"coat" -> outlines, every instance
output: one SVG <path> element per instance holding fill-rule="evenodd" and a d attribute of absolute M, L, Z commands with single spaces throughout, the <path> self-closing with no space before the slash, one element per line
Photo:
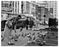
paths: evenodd
<path fill-rule="evenodd" d="M 13 30 L 6 25 L 9 24 L 9 27 L 12 23 L 10 21 L 10 25 L 8 20 L 5 25 L 4 32 L 4 38 L 9 39 L 7 40 L 11 39 L 8 37 L 11 36 L 12 31 Z"/>

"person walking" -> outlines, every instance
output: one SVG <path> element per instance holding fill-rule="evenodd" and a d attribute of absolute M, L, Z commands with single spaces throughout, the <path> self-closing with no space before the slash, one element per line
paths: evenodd
<path fill-rule="evenodd" d="M 4 39 L 6 42 L 6 43 L 10 44 L 12 41 L 12 20 L 8 20 L 5 24 L 4 35 Z"/>
<path fill-rule="evenodd" d="M 26 30 L 28 30 L 29 20 L 29 19 L 28 17 L 25 21 L 26 26 Z"/>

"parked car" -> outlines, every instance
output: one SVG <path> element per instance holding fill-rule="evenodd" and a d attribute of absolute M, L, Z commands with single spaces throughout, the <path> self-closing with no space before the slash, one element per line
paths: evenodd
<path fill-rule="evenodd" d="M 34 23 L 31 19 L 31 21 L 28 21 L 26 16 L 25 18 L 25 16 L 25 15 L 18 15 L 17 16 L 13 16 L 7 19 L 7 20 L 11 20 L 12 19 L 13 20 L 12 25 L 13 23 L 13 30 L 15 25 L 16 27 L 16 29 L 23 28 L 27 27 L 25 28 L 29 27 L 27 25 L 30 25 L 31 28 L 33 28 L 31 27 L 35 24 Z M 2 29 L 0 30 L 4 29 L 5 25 L 6 20 L 5 22 L 5 20 L 1 22 L 2 26 L 1 25 Z M 10 15 L 14 15 L 16 14 L 8 14 Z M 23 19 L 22 16 L 24 16 Z M 30 22 L 32 21 L 32 23 Z M 33 24 L 32 26 L 31 24 L 32 24 Z M 4 26 L 3 27 L 3 25 L 4 25 Z M 29 24 L 29 23 L 30 23 L 30 24 Z"/>
<path fill-rule="evenodd" d="M 5 25 L 5 24 L 7 20 L 2 20 L 1 23 L 1 31 L 4 31 Z"/>

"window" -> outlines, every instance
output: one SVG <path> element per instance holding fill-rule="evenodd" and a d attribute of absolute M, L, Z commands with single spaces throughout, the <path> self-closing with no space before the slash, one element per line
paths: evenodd
<path fill-rule="evenodd" d="M 53 8 L 50 8 L 50 12 L 53 13 Z"/>
<path fill-rule="evenodd" d="M 0 16 L 3 17 L 3 15 Z"/>

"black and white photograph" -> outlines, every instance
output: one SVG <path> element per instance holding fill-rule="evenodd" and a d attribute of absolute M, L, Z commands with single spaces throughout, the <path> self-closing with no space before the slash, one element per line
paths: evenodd
<path fill-rule="evenodd" d="M 11 1 L 13 0 L 9 1 L 8 0 L 6 1 L 1 1 L 1 46 L 58 46 L 58 22 L 57 7 L 57 1 L 38 1 L 40 0 L 36 1 L 25 1 L 21 0 L 23 1 L 18 0 L 20 1 L 15 0 L 17 1 Z"/>

